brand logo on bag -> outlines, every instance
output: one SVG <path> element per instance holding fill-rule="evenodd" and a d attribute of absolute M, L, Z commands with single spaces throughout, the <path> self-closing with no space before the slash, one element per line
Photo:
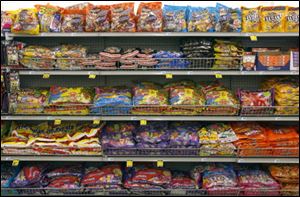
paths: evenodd
<path fill-rule="evenodd" d="M 258 22 L 259 21 L 259 17 L 257 12 L 255 11 L 250 12 L 248 15 L 247 15 L 245 19 L 248 21 L 253 22 Z"/>
<path fill-rule="evenodd" d="M 270 13 L 269 15 L 265 17 L 265 21 L 270 22 L 280 22 L 282 18 L 282 14 L 278 13 L 279 14 L 275 13 Z"/>
<path fill-rule="evenodd" d="M 299 15 L 296 13 L 291 13 L 291 14 L 287 16 L 287 20 L 288 22 L 292 22 L 299 23 Z"/>

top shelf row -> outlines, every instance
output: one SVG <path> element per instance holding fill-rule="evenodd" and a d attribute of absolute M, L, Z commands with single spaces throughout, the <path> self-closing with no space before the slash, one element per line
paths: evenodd
<path fill-rule="evenodd" d="M 72 33 L 41 33 L 37 35 L 19 34 L 9 33 L 1 34 L 1 37 L 5 37 L 7 39 L 11 39 L 17 37 L 249 37 L 250 39 L 254 37 L 299 37 L 299 32 L 295 33 L 249 33 L 227 32 L 156 32 L 154 33 L 150 32 L 76 32 Z"/>

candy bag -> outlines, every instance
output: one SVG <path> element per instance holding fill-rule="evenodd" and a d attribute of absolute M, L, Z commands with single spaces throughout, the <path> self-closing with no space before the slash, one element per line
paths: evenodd
<path fill-rule="evenodd" d="M 294 127 L 280 127 L 276 126 L 278 127 L 269 127 L 267 130 L 267 132 L 268 140 L 272 142 L 289 141 L 289 140 L 298 139 L 299 141 L 299 135 Z"/>
<path fill-rule="evenodd" d="M 10 32 L 15 18 L 15 12 L 13 11 L 1 11 L 1 32 Z"/>
<path fill-rule="evenodd" d="M 85 31 L 90 32 L 106 32 L 110 31 L 110 27 L 111 15 L 110 6 L 106 5 L 94 5 L 96 6 L 91 5 L 87 7 L 86 23 L 85 30 Z"/>
<path fill-rule="evenodd" d="M 187 24 L 186 19 L 187 11 L 187 7 L 180 6 L 164 5 L 163 10 L 163 28 L 164 32 L 187 32 Z"/>
<path fill-rule="evenodd" d="M 237 173 L 240 186 L 243 188 L 272 188 L 277 189 L 279 188 L 279 184 L 268 174 L 265 172 L 261 170 L 242 170 Z"/>
<path fill-rule="evenodd" d="M 162 16 L 162 11 L 161 6 L 162 8 L 162 3 L 160 2 L 155 2 L 145 3 L 143 2 L 139 4 L 139 5 L 137 13 L 137 31 L 142 32 L 161 32 L 162 30 L 162 25 L 163 21 Z"/>
<path fill-rule="evenodd" d="M 211 32 L 215 31 L 216 19 L 216 17 L 217 13 L 215 8 L 211 7 L 204 8 L 198 7 L 192 7 L 188 6 L 188 31 L 191 32 Z"/>
<path fill-rule="evenodd" d="M 288 7 L 287 10 L 286 21 L 285 28 L 285 32 L 299 32 L 299 7 Z"/>
<path fill-rule="evenodd" d="M 172 189 L 197 189 L 198 187 L 195 181 L 186 174 L 187 173 L 181 172 L 177 172 L 177 171 L 173 173 L 171 182 L 169 188 Z"/>
<path fill-rule="evenodd" d="M 238 182 L 235 172 L 234 173 L 233 169 L 227 168 L 229 169 L 221 168 L 217 168 L 210 171 L 205 171 L 203 175 L 203 188 L 208 189 L 216 188 L 221 187 L 226 187 L 230 188 L 235 187 L 237 186 Z"/>
<path fill-rule="evenodd" d="M 84 30 L 84 24 L 85 20 L 86 10 L 70 9 L 64 9 L 62 12 L 63 18 L 61 28 L 62 32 L 83 32 Z"/>
<path fill-rule="evenodd" d="M 135 18 L 134 13 L 134 3 L 121 3 L 119 4 L 115 4 L 111 6 L 111 15 L 112 19 L 111 26 L 111 31 L 114 32 L 135 32 L 136 30 Z"/>
<path fill-rule="evenodd" d="M 26 34 L 39 34 L 39 23 L 36 9 L 35 9 L 29 8 L 31 9 L 19 9 L 16 13 L 16 18 L 13 25 L 11 30 L 13 33 Z"/>
<path fill-rule="evenodd" d="M 45 5 L 35 5 L 35 9 L 36 8 L 38 12 L 38 16 L 40 24 L 40 31 L 43 32 L 60 32 L 61 24 L 61 8 L 49 4 Z"/>
<path fill-rule="evenodd" d="M 94 105 L 95 107 L 104 106 L 123 106 L 130 105 L 132 104 L 131 100 L 132 94 L 131 96 L 131 92 L 128 88 L 124 87 L 101 87 L 95 89 L 96 94 L 94 100 Z"/>
<path fill-rule="evenodd" d="M 260 90 L 256 91 L 240 90 L 239 93 L 241 104 L 243 106 L 273 106 L 274 104 L 274 91 L 273 89 L 271 90 Z"/>
<path fill-rule="evenodd" d="M 44 171 L 46 170 L 46 166 L 42 165 L 32 165 L 30 166 L 24 166 L 22 169 L 11 184 L 11 187 L 16 188 L 21 187 L 19 188 L 30 187 L 35 187 L 40 186 L 40 181 L 42 180 L 43 176 L 42 176 Z"/>
<path fill-rule="evenodd" d="M 217 3 L 217 23 L 215 29 L 218 32 L 241 32 L 241 28 L 242 20 L 241 11 L 239 8 L 233 9 L 234 8 L 229 8 L 221 4 Z"/>
<path fill-rule="evenodd" d="M 49 104 L 55 105 L 66 104 L 90 104 L 92 101 L 92 96 L 90 90 L 83 88 L 79 87 L 71 88 L 67 88 L 55 86 L 50 87 L 50 91 Z"/>
<path fill-rule="evenodd" d="M 283 6 L 278 6 L 274 7 L 262 7 L 261 10 L 260 14 L 261 26 L 261 31 L 264 32 L 284 32 L 284 31 L 286 16 L 287 7 Z"/>
<path fill-rule="evenodd" d="M 260 7 L 254 8 L 250 8 L 242 7 L 242 28 L 243 32 L 260 32 L 260 20 L 259 16 L 260 12 Z"/>

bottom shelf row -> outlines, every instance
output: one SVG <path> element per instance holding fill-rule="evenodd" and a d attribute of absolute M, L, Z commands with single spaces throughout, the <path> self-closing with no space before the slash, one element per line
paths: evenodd
<path fill-rule="evenodd" d="M 17 167 L 13 167 L 7 162 L 1 162 L 1 196 L 14 195 L 81 195 L 106 195 L 117 196 L 140 195 L 153 196 L 157 195 L 170 196 L 184 195 L 189 196 L 268 196 L 299 196 L 299 166 L 293 164 L 287 165 L 253 164 L 249 165 L 245 164 L 219 163 L 193 164 L 169 164 L 164 167 L 157 167 L 152 164 L 139 163 L 134 166 L 124 166 L 119 163 L 104 164 L 102 163 L 79 163 L 73 164 L 54 162 L 50 164 L 41 162 L 37 163 L 25 163 Z"/>

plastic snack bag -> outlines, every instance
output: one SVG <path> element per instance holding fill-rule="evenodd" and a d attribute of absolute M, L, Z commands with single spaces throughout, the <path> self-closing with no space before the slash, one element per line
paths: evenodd
<path fill-rule="evenodd" d="M 137 31 L 142 32 L 161 32 L 162 30 L 162 11 L 161 6 L 162 8 L 162 3 L 160 2 L 155 2 L 145 3 L 143 2 L 139 4 L 139 5 L 137 13 Z"/>
<path fill-rule="evenodd" d="M 299 32 L 299 7 L 288 7 L 287 10 L 286 20 L 285 29 L 286 32 Z"/>
<path fill-rule="evenodd" d="M 274 91 L 273 89 L 271 90 L 260 90 L 256 91 L 240 90 L 239 93 L 242 107 L 243 106 L 273 106 L 274 104 Z"/>
<path fill-rule="evenodd" d="M 168 32 L 187 32 L 187 24 L 186 19 L 187 11 L 187 7 L 181 6 L 164 5 L 163 10 L 163 31 Z"/>
<path fill-rule="evenodd" d="M 61 8 L 49 4 L 45 5 L 35 5 L 35 9 L 36 8 L 38 12 L 38 16 L 40 24 L 40 31 L 43 32 L 60 32 L 61 24 Z"/>
<path fill-rule="evenodd" d="M 234 8 L 229 8 L 221 4 L 217 3 L 217 23 L 215 28 L 217 32 L 241 32 L 242 20 L 241 11 L 239 8 L 233 9 Z"/>
<path fill-rule="evenodd" d="M 242 31 L 245 32 L 260 32 L 260 20 L 259 16 L 260 12 L 260 7 L 254 8 L 250 8 L 242 7 Z"/>
<path fill-rule="evenodd" d="M 261 26 L 261 31 L 264 32 L 284 32 L 285 26 L 286 15 L 287 7 L 283 6 L 279 6 L 275 7 L 262 7 L 261 10 L 260 14 Z"/>
<path fill-rule="evenodd" d="M 16 13 L 16 18 L 13 25 L 11 30 L 13 33 L 24 34 L 39 34 L 39 23 L 36 9 L 30 8 L 28 9 L 19 9 Z"/>
<path fill-rule="evenodd" d="M 70 9 L 64 9 L 62 12 L 63 18 L 61 28 L 62 32 L 83 32 L 84 30 L 84 26 L 86 10 Z"/>
<path fill-rule="evenodd" d="M 190 7 L 189 5 L 188 10 L 188 31 L 191 32 L 211 32 L 215 31 L 216 19 L 217 11 L 216 13 L 216 8 L 210 7 L 205 8 L 197 7 Z"/>
<path fill-rule="evenodd" d="M 1 11 L 1 32 L 10 32 L 11 30 L 11 28 L 13 24 L 15 16 L 15 11 Z"/>
<path fill-rule="evenodd" d="M 87 7 L 87 10 L 85 31 L 90 32 L 105 32 L 110 31 L 111 14 L 110 7 L 111 6 L 105 5 L 94 5 L 96 6 L 91 5 Z"/>
<path fill-rule="evenodd" d="M 114 32 L 135 32 L 136 30 L 135 18 L 134 11 L 134 3 L 121 3 L 119 4 L 115 4 L 111 6 L 111 15 L 112 19 L 111 26 L 111 31 Z"/>

